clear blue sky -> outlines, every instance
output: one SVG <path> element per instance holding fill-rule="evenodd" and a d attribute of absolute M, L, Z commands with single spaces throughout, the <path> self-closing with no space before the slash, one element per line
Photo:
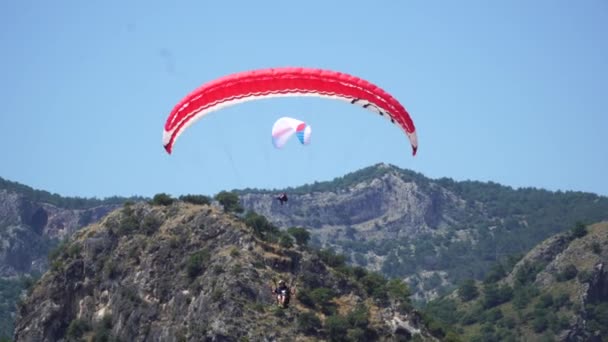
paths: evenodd
<path fill-rule="evenodd" d="M 223 189 L 251 187 L 273 188 L 326 180 L 382 161 L 419 172 L 429 177 L 493 181 L 515 187 L 528 186 L 557 190 L 582 190 L 608 195 L 608 2 L 603 0 L 417 1 L 228 1 L 83 0 L 29 1 L 1 1 L 0 6 L 0 119 L 2 154 L 0 161 L 0 177 L 69 196 L 153 195 L 157 192 L 214 194 Z M 273 99 L 238 105 L 201 119 L 180 137 L 171 156 L 165 153 L 161 141 L 164 121 L 176 102 L 199 85 L 228 73 L 275 66 L 301 66 L 327 68 L 354 74 L 379 85 L 399 99 L 410 112 L 418 129 L 420 147 L 417 157 L 412 157 L 407 137 L 394 125 L 356 106 L 325 99 Z M 313 128 L 311 145 L 303 147 L 294 139 L 281 151 L 271 145 L 270 132 L 274 119 L 286 115 L 307 121 Z"/>

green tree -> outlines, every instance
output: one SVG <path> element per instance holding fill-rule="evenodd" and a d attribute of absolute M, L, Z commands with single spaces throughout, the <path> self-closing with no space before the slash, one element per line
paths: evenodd
<path fill-rule="evenodd" d="M 332 301 L 336 294 L 335 295 L 334 291 L 328 288 L 315 288 L 315 289 L 307 293 L 308 305 L 312 304 L 314 306 L 320 309 L 326 315 L 335 313 L 336 310 L 335 305 Z M 301 292 L 299 297 L 301 300 Z"/>
<path fill-rule="evenodd" d="M 550 292 L 545 294 L 541 295 L 538 302 L 536 306 L 536 308 L 542 309 L 551 307 L 554 303 L 554 299 Z"/>
<path fill-rule="evenodd" d="M 210 258 L 210 253 L 205 249 L 204 249 L 194 253 L 190 256 L 186 265 L 186 272 L 191 279 L 197 278 L 196 277 L 201 274 Z"/>
<path fill-rule="evenodd" d="M 155 195 L 151 201 L 151 204 L 156 205 L 161 205 L 166 206 L 171 205 L 174 201 L 174 200 L 169 194 L 163 193 L 159 193 Z"/>
<path fill-rule="evenodd" d="M 548 322 L 546 316 L 546 311 L 540 311 L 536 310 L 536 315 L 532 322 L 532 324 L 533 328 L 536 333 L 541 333 L 546 330 L 548 326 Z"/>
<path fill-rule="evenodd" d="M 458 294 L 461 300 L 465 302 L 469 301 L 477 297 L 479 294 L 478 290 L 473 279 L 466 279 L 459 288 L 458 290 Z"/>
<path fill-rule="evenodd" d="M 70 322 L 70 323 L 67 330 L 66 337 L 70 340 L 78 340 L 87 332 L 91 330 L 91 328 L 89 324 L 85 321 L 80 319 L 75 319 Z"/>
<path fill-rule="evenodd" d="M 486 276 L 484 280 L 484 283 L 494 283 L 498 281 L 506 275 L 506 271 L 505 268 L 502 263 L 498 263 L 494 265 L 493 265 L 490 270 Z"/>
<path fill-rule="evenodd" d="M 349 323 L 345 317 L 337 315 L 333 315 L 328 317 L 325 321 L 325 328 L 327 331 L 331 341 L 344 341 L 344 337 L 347 335 L 347 331 L 349 327 Z"/>
<path fill-rule="evenodd" d="M 556 277 L 558 281 L 565 281 L 570 280 L 576 277 L 578 273 L 578 271 L 576 267 L 572 264 L 568 264 L 562 271 L 558 273 L 557 277 Z"/>
<path fill-rule="evenodd" d="M 240 203 L 239 198 L 237 194 L 233 192 L 222 191 L 215 195 L 215 199 L 221 204 L 226 212 L 242 213 L 244 210 Z"/>
<path fill-rule="evenodd" d="M 279 244 L 284 248 L 291 248 L 293 245 L 293 241 L 291 236 L 283 232 L 283 234 L 281 234 L 279 240 Z"/>
<path fill-rule="evenodd" d="M 499 286 L 495 284 L 485 284 L 483 289 L 484 295 L 483 299 L 482 304 L 484 308 L 488 309 L 509 301 L 513 298 L 513 289 L 507 285 Z"/>
<path fill-rule="evenodd" d="M 252 211 L 248 211 L 245 217 L 245 224 L 253 229 L 255 234 L 260 237 L 266 240 L 273 240 L 281 231 L 275 226 L 269 222 L 265 216 L 256 213 Z"/>
<path fill-rule="evenodd" d="M 297 244 L 303 246 L 307 245 L 307 244 L 310 239 L 310 234 L 305 228 L 295 227 L 291 227 L 287 229 L 288 233 L 293 236 Z"/>
<path fill-rule="evenodd" d="M 179 199 L 185 202 L 186 202 L 199 205 L 208 205 L 211 203 L 211 199 L 207 196 L 203 195 L 197 195 L 189 194 L 187 195 L 183 195 L 179 197 Z"/>
<path fill-rule="evenodd" d="M 403 280 L 395 278 L 388 281 L 386 286 L 388 293 L 390 297 L 402 301 L 408 301 L 411 294 L 408 286 Z"/>
<path fill-rule="evenodd" d="M 361 278 L 360 282 L 361 282 L 364 288 L 369 295 L 374 295 L 380 292 L 384 292 L 387 281 L 380 273 L 374 272 L 369 272 L 368 274 Z"/>
<path fill-rule="evenodd" d="M 584 236 L 587 234 L 587 230 L 585 224 L 581 222 L 577 222 L 575 226 L 572 229 L 572 236 L 575 238 L 579 238 Z"/>
<path fill-rule="evenodd" d="M 305 312 L 299 315 L 297 320 L 297 324 L 298 330 L 306 334 L 312 335 L 316 333 L 321 327 L 321 322 L 319 318 L 313 313 L 309 312 Z"/>

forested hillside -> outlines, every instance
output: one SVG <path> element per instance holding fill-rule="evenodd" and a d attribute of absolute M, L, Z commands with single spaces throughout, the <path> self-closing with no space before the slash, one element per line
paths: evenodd
<path fill-rule="evenodd" d="M 465 279 L 456 291 L 442 298 L 430 302 L 426 307 L 427 317 L 438 320 L 432 325 L 435 330 L 451 331 L 460 335 L 464 341 L 607 341 L 608 334 L 608 222 L 589 226 L 577 225 L 567 232 L 556 235 L 544 241 L 519 260 L 513 258 L 504 263 L 497 263 L 482 281 Z"/>
<path fill-rule="evenodd" d="M 347 255 L 349 262 L 381 271 L 387 276 L 406 278 L 420 299 L 427 299 L 448 292 L 457 284 L 468 278 L 481 280 L 495 263 L 516 255 L 526 253 L 534 246 L 550 236 L 566 230 L 579 223 L 590 223 L 608 219 L 608 198 L 594 194 L 574 191 L 556 192 L 533 188 L 514 188 L 491 182 L 460 181 L 444 178 L 433 180 L 411 171 L 384 164 L 378 164 L 326 182 L 321 182 L 285 190 L 290 196 L 288 205 L 282 207 L 273 198 L 274 192 L 251 189 L 239 192 L 245 207 L 263 214 L 281 227 L 300 226 L 309 228 L 313 234 L 313 242 L 322 246 L 331 247 Z"/>

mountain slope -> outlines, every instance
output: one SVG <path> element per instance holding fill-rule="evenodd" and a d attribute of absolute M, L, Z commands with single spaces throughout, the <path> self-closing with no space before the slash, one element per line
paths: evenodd
<path fill-rule="evenodd" d="M 494 263 L 510 255 L 527 252 L 536 244 L 556 233 L 566 230 L 577 222 L 595 222 L 608 219 L 608 197 L 578 192 L 552 192 L 534 188 L 515 189 L 490 182 L 486 183 L 469 181 L 458 182 L 448 179 L 433 180 L 416 173 L 385 164 L 378 164 L 333 180 L 285 190 L 289 196 L 289 202 L 283 206 L 273 199 L 274 193 L 263 190 L 247 189 L 239 192 L 244 208 L 262 214 L 281 227 L 304 226 L 312 230 L 316 244 L 334 247 L 350 257 L 350 262 L 383 272 L 386 276 L 406 278 L 416 291 L 418 299 L 428 299 L 450 290 L 453 285 L 472 275 L 480 280 Z"/>
<path fill-rule="evenodd" d="M 294 245 L 288 235 L 270 224 L 261 216 L 250 214 L 242 218 L 227 214 L 212 206 L 167 201 L 164 206 L 141 203 L 126 206 L 108 215 L 101 221 L 75 233 L 71 242 L 65 245 L 53 260 L 51 270 L 42 277 L 19 308 L 14 337 L 16 341 L 55 341 L 63 339 L 106 338 L 128 341 L 264 341 L 287 340 L 296 341 L 331 340 L 393 340 L 418 334 L 424 340 L 434 340 L 416 313 L 409 305 L 407 288 L 399 281 L 387 281 L 375 274 L 347 267 L 339 257 L 329 252 L 316 253 Z M 276 309 L 270 291 L 271 280 L 278 278 L 294 280 L 298 291 L 289 309 Z"/>
<path fill-rule="evenodd" d="M 47 255 L 61 240 L 66 238 L 82 227 L 98 220 L 127 200 L 126 198 L 114 197 L 102 200 L 64 197 L 0 178 L 0 339 L 11 335 L 15 311 L 15 304 L 23 288 L 48 269 Z"/>
<path fill-rule="evenodd" d="M 467 282 L 457 291 L 444 298 L 431 302 L 427 309 L 428 314 L 441 320 L 462 333 L 464 340 L 481 341 L 549 340 L 554 341 L 604 341 L 608 335 L 608 221 L 586 227 L 578 225 L 572 231 L 556 235 L 544 241 L 529 252 L 509 270 L 499 267 L 495 268 L 497 277 L 487 277 L 484 283 Z"/>

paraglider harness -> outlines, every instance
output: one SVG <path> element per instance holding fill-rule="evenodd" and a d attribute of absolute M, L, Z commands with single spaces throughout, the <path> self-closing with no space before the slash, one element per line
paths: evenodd
<path fill-rule="evenodd" d="M 286 194 L 286 193 L 281 193 L 280 195 L 276 197 L 280 202 L 282 206 L 285 202 L 289 201 L 288 200 L 288 198 Z"/>
<path fill-rule="evenodd" d="M 287 286 L 284 281 L 280 282 L 280 285 L 277 285 L 276 281 L 273 279 L 274 286 L 272 289 L 273 294 L 277 295 L 277 304 L 280 306 L 278 307 L 287 308 L 288 306 L 292 295 L 295 295 L 295 287 L 292 288 L 292 282 L 290 282 L 290 286 Z"/>

